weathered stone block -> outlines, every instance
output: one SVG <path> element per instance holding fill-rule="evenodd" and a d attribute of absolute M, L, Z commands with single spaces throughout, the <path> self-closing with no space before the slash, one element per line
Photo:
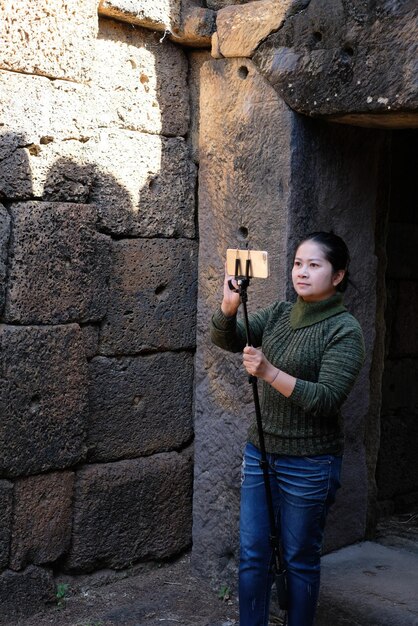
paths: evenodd
<path fill-rule="evenodd" d="M 112 359 L 101 357 L 92 360 L 90 364 L 90 416 L 88 430 L 88 459 L 94 461 L 106 461 L 127 458 L 133 458 L 157 452 L 179 449 L 192 439 L 193 355 L 189 353 L 166 353 L 134 358 Z"/>
<path fill-rule="evenodd" d="M 0 315 L 2 314 L 5 301 L 6 279 L 6 265 L 10 232 L 10 217 L 8 212 L 4 206 L 0 204 Z"/>
<path fill-rule="evenodd" d="M 64 78 L 77 81 L 87 81 L 94 53 L 94 41 L 97 31 L 97 0 L 39 0 L 35 3 L 30 0 L 10 0 L 3 4 L 0 13 L 0 18 L 3 24 L 4 41 L 0 58 L 0 66 L 5 69 L 31 74 L 40 74 L 55 78 Z"/>
<path fill-rule="evenodd" d="M 73 538 L 67 564 L 71 569 L 86 570 L 107 566 L 117 568 L 123 568 L 138 560 L 167 558 L 176 554 L 190 545 L 191 531 L 192 468 L 190 460 L 176 453 L 164 453 L 141 459 L 86 466 L 77 473 L 76 492 L 74 506 Z"/>
<path fill-rule="evenodd" d="M 85 454 L 84 437 L 88 406 L 87 399 L 87 373 L 80 328 L 76 325 L 45 327 L 41 326 L 23 327 L 1 325 L 0 330 L 0 377 L 2 381 L 0 388 L 0 471 L 3 476 L 18 476 L 67 467 L 83 459 Z"/>
<path fill-rule="evenodd" d="M 271 35 L 261 45 L 253 58 L 254 62 L 292 109 L 311 116 L 325 116 L 338 121 L 366 126 L 397 127 L 417 126 L 418 94 L 418 71 L 415 61 L 417 54 L 417 32 L 416 7 L 414 2 L 377 2 L 371 5 L 359 0 L 343 0 L 337 3 L 332 0 L 311 0 L 307 8 L 286 21 L 277 33 Z"/>
<path fill-rule="evenodd" d="M 111 134 L 107 137 L 102 156 L 102 162 L 91 197 L 99 208 L 101 224 L 104 231 L 119 235 L 135 235 L 143 237 L 163 236 L 195 237 L 195 168 L 189 157 L 186 141 L 179 139 L 163 139 L 150 135 L 129 134 L 124 136 Z M 117 191 L 118 183 L 126 192 Z"/>
<path fill-rule="evenodd" d="M 185 135 L 188 129 L 189 111 L 187 77 L 188 66 L 186 57 L 183 51 L 168 40 L 160 41 L 161 35 L 109 20 L 102 20 L 96 45 L 97 55 L 93 71 L 93 81 L 95 92 L 95 108 L 100 125 L 120 127 L 131 130 L 138 130 L 170 136 Z"/>
<path fill-rule="evenodd" d="M 286 17 L 302 7 L 303 3 L 299 0 L 258 0 L 244 4 L 228 6 L 220 10 L 217 15 L 216 21 L 219 50 L 223 57 L 251 57 L 259 45 L 269 34 L 278 30 L 282 25 Z"/>
<path fill-rule="evenodd" d="M 0 137 L 0 197 L 12 200 L 30 199 L 44 195 L 44 184 L 48 179 L 50 170 L 57 167 L 56 161 L 62 159 L 66 162 L 67 177 L 62 176 L 59 182 L 61 199 L 65 199 L 66 190 L 70 188 L 73 192 L 71 200 L 84 201 L 88 199 L 89 187 L 84 173 L 84 181 L 79 182 L 74 171 L 75 163 L 80 168 L 85 168 L 87 153 L 86 143 L 93 132 L 95 115 L 90 96 L 90 87 L 65 81 L 51 81 L 43 77 L 29 76 L 10 72 L 0 71 L 0 117 L 4 125 Z"/>
<path fill-rule="evenodd" d="M 10 559 L 10 567 L 14 570 L 19 570 L 30 564 L 40 565 L 53 562 L 63 554 L 69 545 L 71 537 L 71 509 L 73 490 L 74 472 L 54 472 L 43 475 L 27 477 L 16 481 L 14 489 L 14 507 Z"/>
<path fill-rule="evenodd" d="M 195 0 L 183 0 L 182 5 L 182 14 L 181 27 L 169 36 L 171 40 L 182 45 L 192 46 L 195 48 L 210 47 L 212 35 L 216 29 L 216 12 L 203 6 L 195 6 L 203 4 L 201 0 L 193 1 Z"/>
<path fill-rule="evenodd" d="M 31 615 L 46 609 L 46 604 L 54 602 L 55 598 L 55 586 L 53 577 L 50 571 L 45 569 L 33 566 L 29 566 L 27 569 L 20 573 L 7 570 L 0 575 L 0 602 L 1 606 L 0 623 L 6 626 L 11 626 L 11 624 L 17 624 L 20 619 Z"/>
<path fill-rule="evenodd" d="M 97 209 L 92 205 L 30 202 L 17 204 L 12 207 L 13 233 L 9 254 L 9 274 L 5 316 L 6 322 L 30 324 L 98 320 L 105 315 L 107 304 L 107 282 L 110 269 L 110 238 L 96 231 Z"/>
<path fill-rule="evenodd" d="M 6 568 L 8 564 L 11 532 L 12 518 L 13 494 L 13 483 L 4 480 L 0 480 L 0 571 Z"/>
<path fill-rule="evenodd" d="M 31 173 L 27 151 L 22 148 L 25 142 L 24 136 L 13 133 L 6 133 L 1 136 L 0 143 L 0 152 L 1 156 L 0 165 L 0 197 L 3 201 L 8 199 L 21 198 L 30 198 L 32 194 Z"/>
<path fill-rule="evenodd" d="M 86 324 L 81 327 L 84 344 L 85 355 L 89 359 L 97 355 L 99 350 L 99 333 L 100 329 L 99 325 L 90 324 Z"/>
<path fill-rule="evenodd" d="M 15 145 L 28 146 L 34 144 L 39 147 L 60 139 L 83 138 L 92 132 L 98 112 L 93 105 L 93 86 L 62 80 L 56 80 L 52 81 L 45 77 L 29 75 L 0 70 L 0 116 L 3 124 L 0 142 L 0 154 L 4 151 L 8 139 L 14 138 Z"/>
<path fill-rule="evenodd" d="M 152 349 L 161 349 L 165 350 L 195 347 L 195 317 L 197 290 L 197 247 L 195 243 L 187 240 L 142 239 L 120 241 L 113 244 L 113 266 L 109 287 L 112 297 L 106 318 L 102 323 L 100 353 L 108 355 L 116 354 L 120 355 L 133 354 Z"/>
<path fill-rule="evenodd" d="M 3 177 L 2 194 L 10 200 L 35 197 L 57 202 L 93 202 L 98 207 L 102 228 L 107 232 L 118 235 L 157 236 L 170 237 L 174 236 L 195 237 L 195 191 L 196 169 L 189 157 L 187 143 L 181 138 L 162 138 L 155 135 L 124 131 L 103 131 L 98 136 L 94 134 L 88 140 L 74 139 L 11 149 L 0 168 L 0 173 Z"/>
<path fill-rule="evenodd" d="M 131 23 L 141 25 L 151 29 L 172 31 L 179 26 L 181 14 L 181 0 L 100 0 L 99 5 L 99 13 L 104 16 L 111 17 Z"/>
<path fill-rule="evenodd" d="M 215 26 L 215 12 L 203 6 L 203 0 L 171 0 L 167 1 L 161 0 L 100 0 L 98 9 L 100 15 L 143 27 L 159 32 L 164 31 L 164 38 L 168 35 L 172 40 L 183 45 L 189 45 L 197 47 L 207 46 L 210 42 L 210 38 Z M 157 39 L 162 40 L 161 33 Z"/>
<path fill-rule="evenodd" d="M 25 135 L 9 133 L 2 146 L 8 146 L 7 153 L 0 166 L 1 186 L 1 195 L 11 201 L 44 197 L 47 200 L 67 202 L 87 202 L 94 179 L 94 158 L 96 152 L 94 139 L 90 145 L 79 138 L 73 137 L 63 141 L 50 140 L 46 137 L 41 137 L 38 143 L 26 144 Z"/>

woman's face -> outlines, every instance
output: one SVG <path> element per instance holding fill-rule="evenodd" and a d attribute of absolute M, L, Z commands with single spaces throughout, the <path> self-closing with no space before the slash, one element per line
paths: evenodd
<path fill-rule="evenodd" d="M 324 300 L 335 294 L 337 285 L 342 281 L 345 271 L 341 270 L 334 272 L 332 265 L 326 258 L 321 246 L 314 241 L 308 240 L 300 245 L 296 252 L 292 273 L 292 279 L 294 288 L 298 295 L 302 297 L 305 301 L 312 302 Z"/>

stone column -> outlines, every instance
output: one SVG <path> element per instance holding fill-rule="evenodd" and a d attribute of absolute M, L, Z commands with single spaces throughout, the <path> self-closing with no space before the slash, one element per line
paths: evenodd
<path fill-rule="evenodd" d="M 286 283 L 287 229 L 292 149 L 291 141 L 294 116 L 248 59 L 227 59 L 207 62 L 201 70 L 199 216 L 200 240 L 198 318 L 196 376 L 194 544 L 194 566 L 204 575 L 225 579 L 232 574 L 237 553 L 237 532 L 241 453 L 253 407 L 251 389 L 241 363 L 240 355 L 231 355 L 211 345 L 208 332 L 210 317 L 221 301 L 225 254 L 228 247 L 264 249 L 269 251 L 271 262 L 270 280 L 254 279 L 248 291 L 250 311 L 284 296 Z"/>

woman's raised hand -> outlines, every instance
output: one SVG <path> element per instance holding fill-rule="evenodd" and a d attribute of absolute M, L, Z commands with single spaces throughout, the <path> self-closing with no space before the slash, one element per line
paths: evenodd
<path fill-rule="evenodd" d="M 234 316 L 236 314 L 240 304 L 240 295 L 230 289 L 228 282 L 230 279 L 236 287 L 236 283 L 233 277 L 227 273 L 226 264 L 225 265 L 225 272 L 223 292 L 223 298 L 221 306 L 221 309 L 225 316 L 230 317 Z"/>

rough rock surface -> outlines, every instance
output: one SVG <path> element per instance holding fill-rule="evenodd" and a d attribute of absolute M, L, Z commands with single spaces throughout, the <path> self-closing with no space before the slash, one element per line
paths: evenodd
<path fill-rule="evenodd" d="M 195 314 L 197 290 L 197 248 L 196 243 L 188 240 L 142 239 L 118 241 L 113 243 L 113 268 L 109 286 L 112 296 L 107 315 L 102 324 L 100 339 L 100 353 L 107 355 L 133 354 L 150 350 L 169 350 L 187 348 L 193 348 L 195 344 Z"/>
<path fill-rule="evenodd" d="M 218 45 L 220 54 L 224 57 L 251 57 L 260 43 L 271 33 L 278 30 L 282 26 L 284 19 L 309 2 L 300 0 L 257 0 L 242 5 L 228 6 L 218 12 L 216 20 Z"/>
<path fill-rule="evenodd" d="M 187 144 L 183 138 L 163 138 L 156 135 L 119 130 L 103 130 L 85 140 L 71 138 L 66 141 L 32 145 L 28 147 L 19 146 L 9 152 L 0 169 L 3 176 L 2 193 L 10 199 L 42 197 L 46 200 L 57 202 L 93 202 L 98 207 L 101 226 L 105 231 L 115 235 L 172 237 L 176 236 L 195 237 L 195 188 L 196 174 L 195 167 L 190 159 Z"/>
<path fill-rule="evenodd" d="M 210 38 L 215 28 L 215 12 L 205 6 L 202 0 L 140 0 L 101 0 L 98 9 L 100 15 L 147 28 L 158 32 L 158 41 L 162 42 L 167 35 L 173 41 L 179 44 L 196 47 L 208 47 L 210 43 Z M 165 31 L 162 37 L 160 32 Z"/>
<path fill-rule="evenodd" d="M 99 5 L 99 14 L 157 30 L 165 30 L 172 31 L 179 28 L 181 16 L 181 0 L 100 0 Z"/>
<path fill-rule="evenodd" d="M 110 238 L 96 231 L 97 209 L 92 205 L 36 202 L 14 204 L 11 209 L 13 237 L 10 244 L 8 285 L 5 315 L 5 320 L 10 323 L 37 324 L 44 323 L 61 323 L 78 320 L 83 322 L 98 320 L 104 317 L 107 306 L 107 284 L 110 268 Z"/>
<path fill-rule="evenodd" d="M 183 10 L 181 28 L 174 34 L 170 35 L 171 40 L 182 45 L 192 46 L 194 48 L 210 47 L 211 41 L 211 37 L 216 28 L 216 13 L 205 7 L 198 7 L 188 4 Z"/>
<path fill-rule="evenodd" d="M 87 415 L 87 374 L 81 332 L 76 324 L 48 327 L 42 326 L 0 326 L 0 377 L 2 381 L 0 388 L 0 413 L 2 417 L 0 428 L 0 471 L 3 476 L 18 476 L 67 467 L 83 459 L 85 454 L 84 438 Z"/>
<path fill-rule="evenodd" d="M 85 352 L 87 359 L 91 359 L 98 354 L 99 340 L 99 332 L 100 328 L 98 324 L 85 324 L 81 326 Z"/>
<path fill-rule="evenodd" d="M 4 480 L 0 480 L 0 571 L 6 568 L 8 564 L 11 530 L 12 515 L 13 495 L 13 485 L 11 482 Z"/>
<path fill-rule="evenodd" d="M 7 626 L 18 623 L 19 619 L 45 609 L 45 605 L 55 601 L 55 585 L 52 573 L 48 570 L 33 566 L 30 566 L 22 572 L 17 573 L 9 570 L 4 571 L 0 576 L 0 601 L 2 609 L 0 615 L 0 624 Z"/>
<path fill-rule="evenodd" d="M 106 153 L 103 160 L 105 171 L 101 170 L 97 175 L 97 182 L 92 192 L 91 198 L 99 208 L 101 226 L 107 232 L 145 237 L 195 237 L 195 185 L 196 173 L 194 165 L 189 158 L 187 143 L 181 138 L 166 139 L 150 135 L 131 135 L 129 144 L 122 136 L 110 135 L 106 138 Z M 121 190 L 115 199 L 115 187 L 121 184 Z M 130 195 L 130 203 L 124 196 Z M 114 173 L 115 179 L 108 176 Z"/>
<path fill-rule="evenodd" d="M 10 568 L 14 570 L 20 570 L 29 564 L 39 565 L 53 562 L 63 554 L 69 546 L 71 537 L 72 510 L 71 508 L 73 492 L 74 472 L 52 472 L 44 475 L 32 476 L 17 480 L 14 487 L 14 505 L 10 560 Z"/>
<path fill-rule="evenodd" d="M 53 141 L 79 137 L 80 139 L 92 132 L 98 112 L 93 105 L 92 89 L 87 85 L 61 80 L 52 81 L 42 76 L 32 76 L 0 70 L 0 89 L 2 96 L 0 103 L 0 114 L 2 121 L 0 140 L 0 152 L 3 158 L 18 146 L 22 147 L 31 145 L 44 146 Z M 67 115 L 70 110 L 72 115 Z"/>
<path fill-rule="evenodd" d="M 94 42 L 97 32 L 97 0 L 39 0 L 35 3 L 31 0 L 11 0 L 2 3 L 0 10 L 0 20 L 3 25 L 4 42 L 0 54 L 0 68 L 31 74 L 40 74 L 55 78 L 62 78 L 78 81 L 87 81 L 90 76 L 90 70 L 94 53 Z"/>
<path fill-rule="evenodd" d="M 138 28 L 128 28 L 128 25 L 109 20 L 103 20 L 100 25 L 100 30 L 96 45 L 96 59 L 92 73 L 94 88 L 94 108 L 98 120 L 102 125 L 162 134 L 166 136 L 184 136 L 188 131 L 189 112 L 187 77 L 187 59 L 183 50 L 166 39 L 161 42 L 161 35 Z"/>
<path fill-rule="evenodd" d="M 59 80 L 51 81 L 44 77 L 0 71 L 0 88 L 2 95 L 0 103 L 0 114 L 3 122 L 2 135 L 6 133 L 24 135 L 21 145 L 44 145 L 49 142 L 72 138 L 86 140 L 100 128 L 115 127 L 169 136 L 186 135 L 188 119 L 187 59 L 183 51 L 167 39 L 163 41 L 154 33 L 110 20 L 102 20 L 95 44 L 95 56 L 91 63 L 91 78 L 88 85 Z"/>
<path fill-rule="evenodd" d="M 77 473 L 72 543 L 67 564 L 71 569 L 86 570 L 108 566 L 114 568 L 124 568 L 138 560 L 167 558 L 185 549 L 191 541 L 192 466 L 189 457 L 173 453 L 163 453 L 141 459 L 86 466 Z"/>
<path fill-rule="evenodd" d="M 179 449 L 191 440 L 193 434 L 192 415 L 193 381 L 193 355 L 188 353 L 165 353 L 141 357 L 112 359 L 101 357 L 93 359 L 90 364 L 90 414 L 88 430 L 88 461 L 106 461 L 143 456 L 158 452 Z"/>
<path fill-rule="evenodd" d="M 253 60 L 277 91 L 294 110 L 312 116 L 324 116 L 347 123 L 391 127 L 416 126 L 418 103 L 418 70 L 414 61 L 417 55 L 417 36 L 416 3 L 412 0 L 400 3 L 393 0 L 388 2 L 381 0 L 371 5 L 360 0 L 343 0 L 337 3 L 332 0 L 311 0 L 307 8 L 285 22 L 282 28 L 266 40 L 256 53 Z"/>
<path fill-rule="evenodd" d="M 0 315 L 2 314 L 4 306 L 5 300 L 6 273 L 7 271 L 6 265 L 10 232 L 10 217 L 8 212 L 4 206 L 0 204 Z"/>

